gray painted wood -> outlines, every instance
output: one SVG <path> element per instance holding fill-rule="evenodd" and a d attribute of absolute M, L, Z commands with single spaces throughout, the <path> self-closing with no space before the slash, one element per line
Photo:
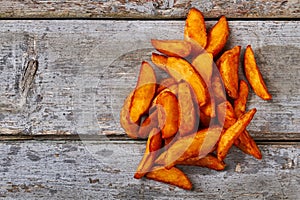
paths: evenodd
<path fill-rule="evenodd" d="M 116 141 L 77 142 L 51 141 L 4 142 L 0 143 L 0 170 L 1 174 L 0 185 L 0 196 L 4 199 L 130 199 L 271 199 L 286 199 L 295 200 L 299 197 L 300 173 L 300 145 L 261 145 L 263 160 L 257 160 L 242 153 L 234 147 L 226 159 L 227 166 L 225 170 L 220 172 L 197 167 L 181 167 L 193 183 L 193 191 L 187 191 L 168 185 L 145 179 L 137 180 L 132 177 L 145 147 L 145 142 Z"/>
<path fill-rule="evenodd" d="M 40 20 L 36 21 L 26 20 L 2 20 L 0 24 L 0 95 L 0 134 L 50 134 L 54 135 L 69 134 L 79 134 L 122 135 L 123 131 L 119 124 L 119 112 L 124 99 L 135 84 L 139 67 L 142 60 L 150 60 L 150 55 L 153 50 L 150 43 L 150 38 L 167 39 L 181 39 L 185 21 L 119 21 L 107 20 L 103 21 L 85 20 Z M 249 108 L 256 107 L 258 111 L 249 128 L 256 138 L 262 139 L 266 138 L 287 139 L 299 139 L 300 121 L 300 106 L 299 53 L 300 35 L 299 31 L 300 25 L 298 21 L 230 21 L 231 33 L 226 49 L 238 45 L 244 46 L 251 44 L 256 54 L 257 60 L 268 87 L 273 96 L 273 100 L 267 102 L 261 100 L 252 93 L 249 97 Z M 32 81 L 27 81 L 26 88 L 26 96 L 22 92 L 22 78 L 29 74 L 35 74 Z M 35 67 L 31 67 L 28 73 L 26 66 L 30 60 L 38 60 L 38 70 L 34 73 Z M 208 27 L 212 26 L 216 21 L 208 21 Z"/>
<path fill-rule="evenodd" d="M 153 1 L 143 0 L 139 1 L 135 0 L 129 0 L 125 1 L 121 0 L 112 0 L 108 1 L 104 0 L 97 1 L 93 0 L 84 1 L 80 0 L 64 1 L 28 0 L 24 1 L 20 0 L 2 0 L 0 3 L 0 17 L 19 18 L 37 17 L 56 18 L 60 17 L 75 18 L 89 17 L 90 18 L 171 18 L 175 17 L 180 18 L 185 17 L 190 7 L 195 7 L 199 9 L 203 12 L 205 17 L 215 18 L 224 15 L 235 18 L 264 17 L 273 18 L 287 17 L 288 18 L 299 17 L 300 10 L 299 9 L 300 5 L 299 0 L 275 0 L 269 1 L 261 0 L 253 1 L 241 0 L 237 1 L 209 0 L 204 0 L 200 1 L 194 0 L 157 0 Z"/>

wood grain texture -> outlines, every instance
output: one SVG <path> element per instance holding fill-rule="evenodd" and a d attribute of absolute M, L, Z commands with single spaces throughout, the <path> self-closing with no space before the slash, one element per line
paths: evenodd
<path fill-rule="evenodd" d="M 181 167 L 192 181 L 194 187 L 192 191 L 187 191 L 168 185 L 149 180 L 137 180 L 132 177 L 145 148 L 145 142 L 100 141 L 88 142 L 83 143 L 79 142 L 48 141 L 42 142 L 28 141 L 24 142 L 1 142 L 0 147 L 0 170 L 1 174 L 0 185 L 0 196 L 5 199 L 135 199 L 253 199 L 286 199 L 295 200 L 299 197 L 300 169 L 300 150 L 299 145 L 280 145 L 260 146 L 264 157 L 260 161 L 246 155 L 234 148 L 226 159 L 227 166 L 225 170 L 220 172 L 197 167 Z"/>
<path fill-rule="evenodd" d="M 266 18 L 296 18 L 300 18 L 300 5 L 299 0 L 274 0 L 270 1 L 262 0 L 253 1 L 243 0 L 228 1 L 220 0 L 205 0 L 201 1 L 193 0 L 152 0 L 154 1 L 143 0 L 139 1 L 135 0 L 122 1 L 124 0 L 112 0 L 108 1 L 102 0 L 97 1 L 93 0 L 82 1 L 82 0 L 63 1 L 33 0 L 2 0 L 0 3 L 0 17 L 13 18 L 87 18 L 147 18 L 185 18 L 188 11 L 191 7 L 195 7 L 199 9 L 203 12 L 205 17 L 214 18 L 224 15 L 233 18 L 257 18 L 261 17 Z"/>
<path fill-rule="evenodd" d="M 54 134 L 81 134 L 120 135 L 124 133 L 119 124 L 119 114 L 123 101 L 135 84 L 141 60 L 150 60 L 150 55 L 153 50 L 150 43 L 150 38 L 165 39 L 179 39 L 183 38 L 184 21 L 131 21 L 57 20 L 50 21 L 44 20 L 33 21 L 29 20 L 2 20 L 0 24 L 0 88 L 0 134 Z M 300 45 L 300 35 L 299 31 L 300 23 L 296 21 L 233 21 L 228 24 L 232 30 L 226 50 L 238 44 L 244 47 L 251 44 L 267 85 L 273 97 L 272 101 L 263 101 L 251 93 L 249 97 L 249 108 L 256 107 L 258 111 L 249 127 L 254 136 L 259 139 L 276 137 L 278 139 L 299 139 L 300 121 L 300 79 L 299 53 Z M 39 63 L 37 72 L 28 87 L 27 98 L 23 99 L 19 84 L 25 71 L 27 64 L 32 59 L 37 59 Z M 206 26 L 211 27 L 216 21 L 209 21 Z"/>

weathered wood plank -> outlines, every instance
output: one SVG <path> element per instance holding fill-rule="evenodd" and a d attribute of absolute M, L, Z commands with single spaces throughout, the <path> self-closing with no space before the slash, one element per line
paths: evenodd
<path fill-rule="evenodd" d="M 199 9 L 203 12 L 205 17 L 215 18 L 224 15 L 234 18 L 255 18 L 259 17 L 268 18 L 282 18 L 280 17 L 289 18 L 300 17 L 300 4 L 298 0 L 277 0 L 267 1 L 263 0 L 251 1 L 244 0 L 234 1 L 212 0 L 199 1 L 195 0 L 183 0 L 177 1 L 171 0 L 161 1 L 163 0 L 153 1 L 143 0 L 139 1 L 135 0 L 121 1 L 123 0 L 103 1 L 96 1 L 92 0 L 84 1 L 80 0 L 64 1 L 48 1 L 42 0 L 38 1 L 30 0 L 25 1 L 17 0 L 2 0 L 0 3 L 0 17 L 15 18 L 26 18 L 30 17 L 49 18 L 87 18 L 170 18 L 184 18 L 191 7 L 195 7 Z"/>
<path fill-rule="evenodd" d="M 149 180 L 137 180 L 132 177 L 145 147 L 145 142 L 133 142 L 135 143 L 117 141 L 95 142 L 65 142 L 61 141 L 45 142 L 0 142 L 0 170 L 1 174 L 0 185 L 0 196 L 6 199 L 102 199 L 200 199 L 284 199 L 296 200 L 299 196 L 300 168 L 300 145 L 280 145 L 260 146 L 264 156 L 263 160 L 257 160 L 245 155 L 236 149 L 232 149 L 226 161 L 227 166 L 225 171 L 218 172 L 202 168 L 192 167 L 182 168 L 191 180 L 194 187 L 192 191 L 186 191 L 164 184 Z"/>
<path fill-rule="evenodd" d="M 150 43 L 150 38 L 171 39 L 177 39 L 182 38 L 184 21 L 110 21 L 78 20 L 56 21 L 5 20 L 0 22 L 0 85 L 0 134 L 71 134 L 75 133 L 84 134 L 124 134 L 119 124 L 119 112 L 125 97 L 134 86 L 137 78 L 137 71 L 143 59 L 150 60 L 149 56 L 153 50 Z M 299 100 L 300 92 L 299 67 L 300 31 L 300 23 L 296 21 L 232 21 L 230 23 L 231 35 L 226 49 L 238 45 L 245 46 L 251 43 L 256 54 L 257 60 L 269 88 L 273 96 L 273 100 L 269 102 L 262 101 L 252 93 L 249 98 L 249 107 L 257 107 L 258 111 L 249 128 L 260 139 L 265 137 L 270 138 L 273 134 L 280 139 L 299 139 L 300 121 L 300 104 Z M 23 96 L 19 81 L 25 76 L 27 63 L 33 58 L 39 61 L 38 69 L 31 84 L 27 84 L 28 90 L 27 95 Z M 209 21 L 208 28 L 216 22 Z"/>

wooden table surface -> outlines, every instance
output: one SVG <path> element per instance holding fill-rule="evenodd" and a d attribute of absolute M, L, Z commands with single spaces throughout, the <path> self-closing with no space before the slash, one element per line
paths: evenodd
<path fill-rule="evenodd" d="M 132 0 L 124 1 L 86 1 L 2 0 L 0 4 L 0 112 L 0 198 L 9 199 L 256 199 L 300 199 L 300 22 L 300 0 L 248 1 L 195 0 L 141 1 Z M 273 97 L 271 101 L 263 101 L 250 92 L 248 108 L 256 107 L 258 111 L 248 128 L 262 150 L 263 160 L 257 160 L 233 148 L 226 159 L 227 167 L 221 172 L 195 167 L 183 168 L 195 187 L 191 191 L 187 191 L 168 185 L 149 180 L 137 180 L 132 177 L 145 148 L 145 141 L 128 139 L 119 123 L 119 112 L 125 97 L 134 86 L 139 66 L 142 60 L 150 60 L 149 56 L 153 50 L 149 39 L 182 39 L 185 17 L 190 7 L 195 7 L 201 10 L 205 17 L 209 29 L 222 14 L 228 18 L 231 34 L 226 49 L 240 44 L 244 50 L 247 45 L 251 44 L 264 78 Z M 38 60 L 38 65 L 32 64 L 32 59 Z"/>

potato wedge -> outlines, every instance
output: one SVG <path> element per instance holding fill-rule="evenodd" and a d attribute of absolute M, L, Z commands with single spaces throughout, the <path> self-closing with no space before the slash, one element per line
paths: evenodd
<path fill-rule="evenodd" d="M 255 142 L 253 138 L 252 138 L 247 130 L 246 130 L 235 140 L 234 144 L 245 153 L 251 155 L 256 158 L 258 159 L 262 159 L 262 155 L 261 152 Z"/>
<path fill-rule="evenodd" d="M 208 53 L 212 53 L 215 58 L 221 51 L 224 47 L 226 43 L 229 36 L 229 28 L 228 23 L 225 16 L 221 16 L 221 17 L 218 22 L 214 25 L 208 34 L 207 44 L 205 48 Z"/>
<path fill-rule="evenodd" d="M 132 98 L 129 113 L 130 111 L 130 118 L 132 122 L 135 122 L 139 121 L 141 116 L 147 112 L 151 104 L 155 94 L 156 90 L 156 76 L 154 71 L 150 64 L 144 61 L 141 66 L 141 67 L 137 84 Z"/>
<path fill-rule="evenodd" d="M 199 10 L 195 8 L 191 8 L 187 16 L 185 25 L 184 34 L 184 39 L 187 41 L 191 42 L 192 46 L 193 52 L 197 54 L 204 49 L 207 43 L 207 36 L 205 23 L 204 18 L 202 14 Z"/>
<path fill-rule="evenodd" d="M 221 125 L 223 122 L 223 126 L 226 130 L 227 129 L 233 125 L 237 120 L 234 110 L 230 102 L 229 101 L 225 101 L 217 106 L 218 120 Z"/>
<path fill-rule="evenodd" d="M 167 71 L 166 69 L 167 61 L 167 57 L 163 55 L 155 53 L 152 53 L 151 60 L 153 63 L 154 64 L 160 69 L 161 69 L 165 71 Z"/>
<path fill-rule="evenodd" d="M 240 134 L 238 138 L 234 141 L 234 145 L 238 147 L 240 149 L 245 153 L 251 155 L 257 159 L 261 159 L 262 155 L 259 149 L 254 140 L 250 135 L 246 129 L 245 131 Z M 239 91 L 239 97 L 234 102 L 234 110 L 237 117 L 239 117 L 245 113 L 246 107 L 246 103 L 249 91 L 249 87 L 245 81 L 241 80 L 240 82 Z"/>
<path fill-rule="evenodd" d="M 219 160 L 224 160 L 225 156 L 226 158 L 227 153 L 233 144 L 234 142 L 245 129 L 252 119 L 255 113 L 256 113 L 256 109 L 254 108 L 246 113 L 240 117 L 239 117 L 237 121 L 222 134 L 219 141 L 217 149 L 217 156 Z"/>
<path fill-rule="evenodd" d="M 183 58 L 188 56 L 191 52 L 191 50 L 192 48 L 190 43 L 184 40 L 158 40 L 152 39 L 151 42 L 153 47 L 158 51 L 168 56 L 181 57 Z"/>
<path fill-rule="evenodd" d="M 203 106 L 208 102 L 210 95 L 209 97 L 209 92 L 207 86 L 202 78 L 199 74 L 193 67 L 190 63 L 185 60 L 181 58 L 175 57 L 168 57 L 167 62 L 166 69 L 167 67 L 167 72 L 178 82 L 181 80 L 187 81 L 193 90 L 193 94 L 194 92 L 199 107 Z"/>
<path fill-rule="evenodd" d="M 203 79 L 207 86 L 209 91 L 209 94 L 212 94 L 211 83 L 211 79 L 213 71 L 213 65 L 214 63 L 212 54 L 204 52 L 199 55 L 193 60 L 192 65 L 200 75 Z M 212 118 L 215 117 L 215 101 L 212 95 L 211 97 L 206 104 L 202 108 L 201 106 L 201 111 L 206 115 L 212 117 Z"/>
<path fill-rule="evenodd" d="M 177 98 L 172 92 L 163 90 L 164 91 L 159 94 L 156 99 L 156 105 L 158 113 L 158 123 L 162 133 L 162 138 L 167 138 L 171 137 L 177 133 L 178 129 L 179 113 L 178 106 L 178 102 Z"/>
<path fill-rule="evenodd" d="M 199 118 L 198 120 L 199 113 L 199 109 L 196 104 L 196 106 L 194 106 L 193 98 L 191 89 L 188 83 L 184 81 L 182 81 L 178 83 L 178 94 L 179 114 L 179 132 L 181 136 L 184 136 L 196 131 L 198 127 L 199 123 Z"/>
<path fill-rule="evenodd" d="M 212 127 L 210 128 L 201 130 L 194 134 L 191 134 L 187 136 L 183 137 L 172 143 L 170 147 L 163 153 L 157 158 L 156 163 L 163 163 L 166 168 L 169 169 L 174 166 L 177 161 L 182 161 L 192 157 L 197 157 L 201 158 L 206 156 L 214 147 L 219 139 L 222 129 L 221 127 Z"/>
<path fill-rule="evenodd" d="M 135 139 L 139 137 L 138 135 L 139 127 L 139 123 L 135 123 L 130 120 L 130 114 L 129 112 L 132 99 L 134 92 L 135 91 L 131 92 L 125 100 L 122 108 L 120 114 L 120 123 L 122 127 L 125 131 L 126 134 L 131 138 Z"/>
<path fill-rule="evenodd" d="M 239 117 L 244 114 L 246 110 L 246 106 L 249 90 L 249 88 L 247 84 L 244 80 L 240 80 L 239 85 L 238 98 L 234 100 L 234 111 L 236 115 L 236 117 Z"/>
<path fill-rule="evenodd" d="M 225 164 L 224 162 L 219 160 L 217 157 L 212 154 L 208 154 L 208 155 L 202 158 L 196 157 L 189 158 L 183 161 L 178 161 L 177 160 L 176 165 L 186 165 L 195 166 L 204 167 L 219 171 L 222 170 L 224 170 L 226 165 Z"/>
<path fill-rule="evenodd" d="M 138 166 L 137 170 L 134 176 L 134 178 L 139 179 L 143 177 L 147 172 L 149 172 L 153 165 L 154 161 L 159 153 L 159 151 L 162 146 L 162 138 L 159 129 L 155 128 L 150 131 L 149 137 L 147 141 L 146 148 L 144 155 L 141 161 Z"/>
<path fill-rule="evenodd" d="M 216 63 L 219 69 L 224 85 L 226 91 L 229 96 L 234 99 L 238 98 L 238 87 L 239 82 L 238 73 L 239 63 L 240 51 L 241 47 L 239 46 L 235 46 L 235 47 L 223 53 Z"/>
<path fill-rule="evenodd" d="M 256 63 L 255 56 L 254 58 L 254 53 L 250 45 L 248 45 L 245 51 L 244 60 L 244 69 L 246 77 L 248 81 L 256 95 L 263 99 L 264 100 L 268 100 L 272 99 L 272 97 L 268 90 L 264 81 L 261 73 Z"/>
<path fill-rule="evenodd" d="M 199 55 L 192 61 L 192 65 L 201 76 L 205 82 L 207 86 L 210 86 L 211 84 L 211 79 L 213 71 L 213 67 L 214 63 L 213 56 L 211 53 L 204 52 Z"/>
<path fill-rule="evenodd" d="M 226 101 L 226 96 L 224 87 L 221 77 L 218 75 L 216 75 L 212 77 L 212 83 L 211 87 L 212 89 L 212 93 L 214 97 L 215 103 L 217 105 L 225 101 Z"/>
<path fill-rule="evenodd" d="M 150 172 L 146 174 L 146 178 L 173 185 L 187 190 L 191 190 L 192 188 L 192 184 L 188 178 L 182 171 L 177 168 L 174 167 L 169 169 L 169 170 L 162 167 L 154 167 L 151 172 Z"/>
<path fill-rule="evenodd" d="M 138 137 L 141 138 L 148 138 L 150 131 L 155 128 L 158 128 L 158 114 L 157 110 L 154 110 L 142 123 L 139 129 L 138 133 Z"/>
<path fill-rule="evenodd" d="M 215 101 L 213 96 L 211 96 L 211 97 L 205 105 L 200 108 L 201 112 L 205 114 L 205 115 L 210 117 L 213 118 L 216 116 L 216 108 Z M 212 91 L 209 87 L 210 94 L 212 94 L 212 92 L 210 91 Z"/>

